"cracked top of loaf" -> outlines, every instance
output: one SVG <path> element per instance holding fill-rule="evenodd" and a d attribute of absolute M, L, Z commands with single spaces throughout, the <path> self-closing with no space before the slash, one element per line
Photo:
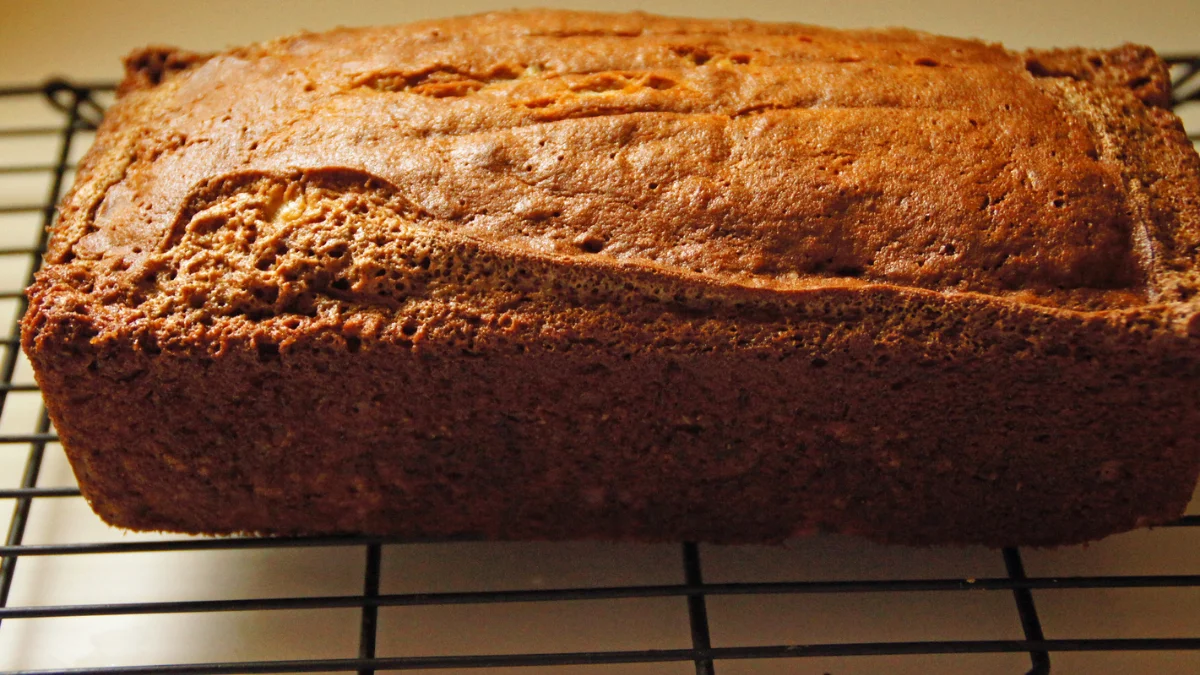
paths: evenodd
<path fill-rule="evenodd" d="M 108 303 L 137 307 L 151 316 L 190 310 L 255 317 L 309 312 L 325 301 L 351 306 L 393 306 L 439 285 L 517 290 L 531 269 L 587 269 L 592 278 L 688 280 L 709 289 L 740 288 L 783 294 L 820 288 L 890 286 L 947 294 L 974 294 L 1050 308 L 1099 312 L 1158 303 L 1194 303 L 1200 227 L 1200 172 L 1195 154 L 1169 104 L 1169 79 L 1164 63 L 1145 47 L 1013 53 L 995 45 L 904 30 L 842 31 L 802 25 L 542 11 L 493 14 L 388 27 L 303 34 L 209 56 L 155 47 L 129 57 L 126 80 L 62 208 L 47 258 L 49 273 Z M 443 262 L 467 251 L 487 252 L 465 268 Z"/>

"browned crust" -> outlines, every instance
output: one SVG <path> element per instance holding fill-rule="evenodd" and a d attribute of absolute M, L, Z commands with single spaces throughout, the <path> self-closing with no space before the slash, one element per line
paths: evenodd
<path fill-rule="evenodd" d="M 1068 102 L 1088 98 L 1088 104 L 1075 106 L 1075 112 L 1085 118 L 1102 141 L 1105 158 L 1120 168 L 1138 225 L 1133 232 L 1144 267 L 1148 270 L 1152 296 L 1155 300 L 1183 302 L 1184 315 L 1196 312 L 1194 300 L 1200 285 L 1200 161 L 1179 118 L 1170 111 L 1170 77 L 1165 63 L 1148 47 L 1127 45 L 1111 51 L 1072 49 L 1026 52 L 1026 66 L 1038 77 L 1061 78 Z M 1071 82 L 1102 84 L 1103 99 L 1093 87 L 1081 87 Z"/>
<path fill-rule="evenodd" d="M 373 172 L 421 206 L 431 225 L 576 258 L 581 253 L 616 262 L 646 262 L 708 273 L 727 283 L 785 281 L 798 275 L 809 284 L 848 276 L 901 285 L 1019 295 L 1021 300 L 1079 308 L 1117 307 L 1156 291 L 1130 244 L 1141 221 L 1129 222 L 1130 181 L 1138 167 L 1112 153 L 1101 159 L 1082 122 L 1131 86 L 1148 91 L 1167 86 L 1161 63 L 1145 48 L 1013 54 L 994 46 L 903 31 L 841 33 L 809 26 L 683 21 L 649 17 L 539 13 L 497 15 L 480 22 L 421 23 L 395 31 L 350 30 L 289 38 L 221 55 L 211 67 L 163 87 L 145 88 L 159 61 L 190 68 L 208 59 L 152 49 L 149 67 L 130 70 L 130 97 L 113 111 L 106 156 L 94 157 L 106 176 L 81 175 L 82 193 L 69 196 L 49 260 L 83 258 L 120 271 L 162 241 L 163 231 L 206 182 L 245 171 L 287 174 L 299 169 L 395 167 L 426 158 L 437 173 Z M 655 139 L 697 135 L 692 147 L 658 166 L 631 166 L 621 147 L 653 153 Z M 1087 109 L 1064 112 L 1055 78 L 1087 83 Z M 561 177 L 614 174 L 623 184 L 607 199 Z M 773 126 L 786 130 L 761 142 L 778 155 L 757 157 L 738 138 Z M 379 62 L 325 63 L 321 46 L 376 55 Z M 927 106 L 955 106 L 944 133 L 926 132 Z M 340 126 L 396 135 L 377 147 L 336 133 Z M 563 144 L 553 176 L 520 174 L 546 162 L 546 144 Z M 803 135 L 840 133 L 833 143 L 789 147 L 786 134 Z M 350 121 L 335 103 L 344 99 L 374 112 Z M 538 41 L 540 60 L 512 46 L 515 34 Z M 384 115 L 393 101 L 407 117 L 390 132 Z M 473 137 L 511 150 L 483 159 Z M 311 148 L 305 159 L 279 150 L 300 139 Z M 890 153 L 871 149 L 872 132 L 901 149 Z M 447 37 L 460 30 L 476 31 L 482 44 Z M 929 186 L 960 180 L 964 189 L 950 194 Z M 598 44 L 593 56 L 577 56 L 580 39 Z M 626 50 L 636 50 L 641 71 L 628 71 Z M 582 144 L 595 144 L 595 157 L 565 151 Z M 477 195 L 467 208 L 452 203 L 454 193 Z M 845 105 L 850 123 L 821 110 Z M 603 163 L 599 146 L 610 146 L 611 162 Z M 935 95 L 896 94 L 931 87 Z M 905 106 L 916 106 L 912 121 L 903 121 Z M 308 129 L 290 107 L 313 119 Z M 705 117 L 728 113 L 727 123 Z M 871 106 L 896 106 L 874 115 Z"/>
<path fill-rule="evenodd" d="M 809 316 L 768 304 L 726 312 L 601 305 L 568 314 L 535 301 L 506 311 L 431 303 L 396 325 L 375 313 L 228 321 L 187 333 L 128 314 L 97 313 L 78 295 L 48 287 L 34 294 L 38 323 L 28 323 L 24 341 L 87 496 L 105 518 L 126 527 L 211 532 L 369 532 L 403 536 L 578 537 L 772 541 L 819 528 L 903 543 L 1065 544 L 1172 519 L 1188 502 L 1200 460 L 1194 387 L 1200 368 L 1193 350 L 1167 336 L 1153 316 L 1128 324 L 1050 319 L 986 299 L 949 308 L 920 292 L 814 292 Z"/>
<path fill-rule="evenodd" d="M 1171 81 L 1167 66 L 1150 47 L 1139 45 L 1127 44 L 1115 49 L 1103 50 L 1079 48 L 1044 50 L 1030 50 L 1025 53 L 1026 68 L 1036 77 L 1062 77 L 1108 87 L 1129 89 L 1142 101 L 1148 105 L 1168 109 L 1171 101 Z"/>
<path fill-rule="evenodd" d="M 161 118 L 221 119 L 173 108 L 197 66 L 134 71 L 66 200 L 23 324 L 22 340 L 85 493 L 102 516 L 127 527 L 192 531 L 369 532 L 421 536 L 698 538 L 712 540 L 777 540 L 802 530 L 828 529 L 911 543 L 1055 544 L 1086 540 L 1179 515 L 1200 471 L 1196 281 L 1200 168 L 1176 118 L 1160 106 L 1165 70 L 1149 50 L 1030 52 L 1020 57 L 988 45 L 899 31 L 842 33 L 813 27 L 547 12 L 416 24 L 390 32 L 348 30 L 286 39 L 218 56 L 197 84 L 229 86 L 221 61 L 254 64 L 315 48 L 354 50 L 382 35 L 437 44 L 457 31 L 504 31 L 585 46 L 592 40 L 672 40 L 671 57 L 695 63 L 734 58 L 757 43 L 801 35 L 846 58 L 957 63 L 974 59 L 1012 70 L 1002 80 L 1043 97 L 1063 151 L 1078 151 L 1100 198 L 1065 210 L 1079 219 L 1107 214 L 1128 233 L 1119 255 L 1094 258 L 1107 276 L 1069 278 L 1076 288 L 1023 287 L 1020 275 L 980 277 L 977 285 L 812 273 L 788 276 L 665 250 L 660 260 L 590 250 L 614 248 L 642 221 L 655 242 L 651 221 L 623 220 L 624 211 L 580 210 L 569 239 L 542 246 L 534 236 L 487 236 L 486 229 L 554 219 L 552 202 L 513 204 L 491 220 L 465 219 L 442 190 L 487 204 L 520 184 L 454 183 L 453 170 L 407 156 L 404 177 L 376 155 L 355 165 L 293 120 L 286 140 L 163 129 Z M 440 117 L 421 100 L 471 97 L 513 79 L 515 69 L 464 63 L 368 70 L 353 86 L 407 94 L 404 122 L 463 151 Z M 331 69 L 294 69 L 262 92 L 322 91 Z M 513 126 L 493 153 L 555 141 Z M 264 145 L 269 162 L 228 167 L 251 143 Z M 305 165 L 294 151 L 301 137 L 330 155 Z M 585 175 L 619 192 L 624 177 L 592 166 Z M 1026 270 L 1054 281 L 1057 264 L 1088 259 L 1053 258 Z M 1106 233 L 1061 228 L 1089 234 L 1080 256 L 1104 250 Z M 603 118 L 581 116 L 555 128 L 595 130 Z M 646 100 L 677 106 L 640 73 Z M 792 111 L 756 111 L 763 123 L 785 123 Z M 582 98 L 553 104 L 574 114 L 592 105 Z M 467 105 L 463 124 L 492 124 Z M 1016 203 L 1040 189 L 1030 183 L 1010 197 Z M 570 161 L 588 161 L 586 145 Z"/>
<path fill-rule="evenodd" d="M 125 75 L 117 90 L 118 96 L 125 96 L 135 91 L 149 89 L 162 83 L 179 73 L 195 67 L 207 61 L 213 55 L 193 52 L 167 46 L 149 46 L 131 52 L 124 60 Z"/>

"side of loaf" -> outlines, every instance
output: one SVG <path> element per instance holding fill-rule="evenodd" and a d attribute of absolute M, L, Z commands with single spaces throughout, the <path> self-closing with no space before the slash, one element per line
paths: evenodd
<path fill-rule="evenodd" d="M 768 542 L 818 530 L 910 544 L 1051 545 L 1080 542 L 1178 517 L 1192 497 L 1200 461 L 1200 161 L 1170 108 L 1167 69 L 1149 48 L 1009 52 L 998 46 L 907 31 L 841 31 L 801 25 L 537 11 L 305 34 L 209 56 L 153 47 L 129 58 L 126 79 L 63 205 L 23 323 L 22 341 L 85 496 L 102 518 L 121 527 L 204 533 L 365 533 L 413 537 L 580 538 Z"/>

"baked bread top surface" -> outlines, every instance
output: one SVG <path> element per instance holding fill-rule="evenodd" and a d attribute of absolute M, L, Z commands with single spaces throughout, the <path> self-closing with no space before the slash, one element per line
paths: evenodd
<path fill-rule="evenodd" d="M 542 11 L 494 14 L 389 27 L 305 34 L 213 55 L 150 48 L 131 56 L 122 90 L 64 203 L 48 256 L 49 267 L 68 266 L 107 301 L 145 303 L 152 313 L 203 305 L 217 286 L 275 287 L 242 303 L 285 310 L 288 283 L 322 287 L 343 302 L 369 301 L 379 295 L 377 276 L 393 280 L 390 296 L 412 288 L 389 259 L 428 270 L 430 261 L 386 249 L 395 238 L 430 237 L 445 255 L 465 243 L 501 258 L 694 280 L 706 286 L 789 291 L 878 285 L 986 295 L 1047 307 L 1098 311 L 1193 299 L 1199 227 L 1197 158 L 1168 105 L 1169 80 L 1164 64 L 1147 48 L 1014 53 L 994 45 L 903 30 L 843 31 L 800 25 Z"/>

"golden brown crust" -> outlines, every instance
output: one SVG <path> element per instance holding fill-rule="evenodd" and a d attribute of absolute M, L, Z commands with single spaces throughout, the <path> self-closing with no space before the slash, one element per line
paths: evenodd
<path fill-rule="evenodd" d="M 1036 77 L 1067 78 L 1073 80 L 1087 82 L 1111 88 L 1128 89 L 1147 105 L 1168 109 L 1170 104 L 1171 82 L 1167 66 L 1152 49 L 1145 46 L 1128 44 L 1119 48 L 1105 51 L 1080 48 L 1045 50 L 1028 50 L 1025 54 L 1025 68 Z"/>
<path fill-rule="evenodd" d="M 1197 319 L 1200 164 L 1164 100 L 1166 70 L 1149 49 L 1012 53 L 994 45 L 905 31 L 837 31 L 809 26 L 558 12 L 523 12 L 297 36 L 208 57 L 140 56 L 66 199 L 23 326 L 23 341 L 88 497 L 107 518 L 131 526 L 210 530 L 431 532 L 396 515 L 405 508 L 443 523 L 433 534 L 554 537 L 577 535 L 769 540 L 820 527 L 909 542 L 1049 543 L 1084 540 L 1179 514 L 1200 470 Z M 500 494 L 467 458 L 470 447 L 503 479 L 531 489 Z M 705 489 L 747 504 L 708 513 Z M 607 400 L 620 423 L 600 423 Z M 446 496 L 482 494 L 471 506 Z M 811 490 L 813 502 L 780 495 Z M 290 458 L 321 468 L 308 476 Z"/>
<path fill-rule="evenodd" d="M 1099 155 L 1100 133 L 1085 126 L 1086 111 L 1066 111 L 1061 93 L 1029 73 L 1054 75 L 1079 62 L 1074 79 L 1090 83 L 1102 102 L 1119 96 L 1121 87 L 1165 87 L 1164 73 L 1120 51 L 1028 53 L 1024 59 L 994 46 L 903 31 L 845 33 L 812 27 L 551 13 L 497 15 L 476 21 L 303 35 L 201 61 L 167 56 L 149 60 L 201 66 L 148 91 L 161 68 L 132 69 L 128 96 L 112 114 L 125 144 L 109 157 L 122 177 L 65 219 L 51 259 L 103 260 L 96 271 L 131 265 L 159 245 L 202 185 L 244 172 L 287 174 L 344 167 L 381 179 L 418 206 L 424 226 L 490 240 L 515 249 L 696 271 L 732 284 L 850 277 L 937 289 L 1034 293 L 1050 303 L 1101 305 L 1108 289 L 1118 304 L 1150 283 L 1133 252 L 1128 163 Z"/>
<path fill-rule="evenodd" d="M 118 89 L 118 94 L 122 96 L 127 95 L 137 90 L 148 89 L 160 84 L 176 74 L 201 64 L 212 55 L 196 53 L 165 46 L 152 46 L 137 50 L 129 54 L 124 60 L 125 76 Z"/>

